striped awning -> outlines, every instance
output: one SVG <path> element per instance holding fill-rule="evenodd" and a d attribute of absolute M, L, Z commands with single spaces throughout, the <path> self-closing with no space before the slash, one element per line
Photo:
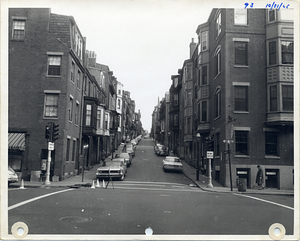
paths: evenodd
<path fill-rule="evenodd" d="M 8 149 L 21 150 L 25 151 L 25 133 L 8 133 Z"/>

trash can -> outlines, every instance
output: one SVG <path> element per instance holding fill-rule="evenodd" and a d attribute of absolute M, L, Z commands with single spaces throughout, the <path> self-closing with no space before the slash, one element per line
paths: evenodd
<path fill-rule="evenodd" d="M 238 191 L 241 192 L 246 192 L 247 186 L 247 179 L 245 178 L 239 178 L 237 179 L 237 183 Z"/>

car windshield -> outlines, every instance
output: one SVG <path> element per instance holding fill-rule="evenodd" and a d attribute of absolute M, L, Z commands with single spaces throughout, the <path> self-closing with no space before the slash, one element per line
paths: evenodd
<path fill-rule="evenodd" d="M 122 162 L 120 161 L 111 161 L 113 162 L 108 162 L 107 165 L 111 167 L 118 167 L 122 165 Z"/>
<path fill-rule="evenodd" d="M 180 162 L 180 159 L 179 158 L 171 157 L 166 157 L 165 161 L 166 159 L 166 161 L 175 162 Z"/>

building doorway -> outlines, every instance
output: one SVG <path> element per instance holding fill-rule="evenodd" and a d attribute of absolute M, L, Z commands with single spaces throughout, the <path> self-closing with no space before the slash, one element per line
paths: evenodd
<path fill-rule="evenodd" d="M 236 174 L 237 178 L 242 178 L 247 179 L 247 188 L 251 188 L 251 183 L 250 176 L 251 178 L 250 168 L 237 168 L 236 170 Z"/>
<path fill-rule="evenodd" d="M 279 169 L 265 169 L 266 187 L 269 188 L 275 188 L 279 189 L 280 185 L 279 184 Z"/>

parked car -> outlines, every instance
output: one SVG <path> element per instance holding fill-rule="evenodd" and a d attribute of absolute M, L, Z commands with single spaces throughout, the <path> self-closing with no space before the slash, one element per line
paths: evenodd
<path fill-rule="evenodd" d="M 132 157 L 127 153 L 125 152 L 121 152 L 123 153 L 117 153 L 115 156 L 115 158 L 124 158 L 125 160 L 125 162 L 128 168 L 130 166 L 132 161 Z"/>
<path fill-rule="evenodd" d="M 166 156 L 170 153 L 168 153 L 168 148 L 162 145 L 159 145 L 156 149 L 155 154 L 159 156 Z"/>
<path fill-rule="evenodd" d="M 105 163 L 107 164 L 98 168 L 97 169 L 96 176 L 98 180 L 102 179 L 106 179 L 110 178 L 124 180 L 127 170 L 127 166 L 124 158 L 116 158 L 111 161 Z"/>
<path fill-rule="evenodd" d="M 180 159 L 178 157 L 170 156 L 166 156 L 164 160 L 162 162 L 164 172 L 165 171 L 177 171 L 182 172 L 183 170 L 183 166 Z"/>
<path fill-rule="evenodd" d="M 18 176 L 14 170 L 9 166 L 8 167 L 8 184 L 18 182 Z"/>
<path fill-rule="evenodd" d="M 130 154 L 132 157 L 132 159 L 135 155 L 135 150 L 133 145 L 128 143 L 127 145 L 126 143 L 126 153 Z"/>

